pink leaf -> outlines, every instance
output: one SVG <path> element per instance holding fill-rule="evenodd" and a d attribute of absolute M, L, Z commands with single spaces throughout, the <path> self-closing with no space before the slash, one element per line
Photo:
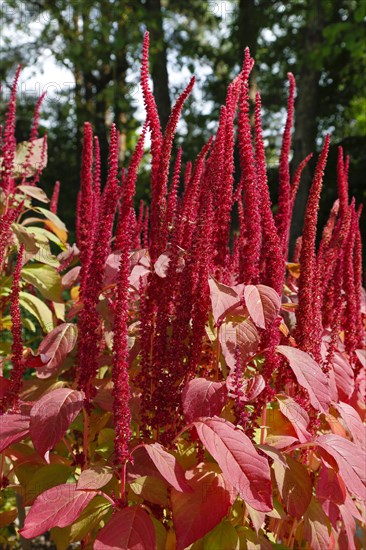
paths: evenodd
<path fill-rule="evenodd" d="M 211 277 L 208 282 L 209 284 L 212 307 L 213 316 L 216 324 L 220 324 L 223 320 L 227 312 L 237 305 L 240 305 L 241 300 L 236 291 L 232 288 L 228 286 L 218 282 L 213 278 Z"/>
<path fill-rule="evenodd" d="M 258 511 L 272 511 L 272 490 L 269 466 L 267 460 L 259 455 L 248 437 L 231 423 L 215 416 L 214 418 L 205 418 L 193 423 L 196 428 L 200 440 L 219 465 L 225 478 L 238 492 L 243 500 Z"/>
<path fill-rule="evenodd" d="M 338 435 L 332 434 L 320 435 L 316 440 L 317 445 L 332 457 L 336 462 L 341 476 L 346 485 L 347 489 L 357 497 L 361 499 L 365 499 L 366 470 L 365 472 L 366 454 L 361 448 L 350 441 Z"/>
<path fill-rule="evenodd" d="M 167 276 L 167 273 L 171 257 L 167 254 L 161 254 L 157 259 L 154 265 L 154 269 L 156 273 L 159 277 L 164 278 Z"/>
<path fill-rule="evenodd" d="M 244 360 L 251 355 L 255 354 L 258 348 L 259 339 L 259 335 L 255 326 L 251 320 L 248 318 L 238 322 L 232 321 L 223 323 L 219 332 L 219 338 L 223 355 L 228 366 L 232 369 L 235 367 L 235 351 L 237 345 L 240 351 L 242 360 Z"/>
<path fill-rule="evenodd" d="M 190 491 L 190 488 L 185 479 L 184 472 L 182 468 L 174 456 L 166 451 L 162 445 L 158 443 L 154 443 L 149 445 L 143 445 L 143 449 L 147 452 L 150 458 L 163 478 L 173 487 L 178 491 Z"/>
<path fill-rule="evenodd" d="M 224 518 L 228 511 L 231 503 L 230 486 L 227 485 L 222 475 L 214 470 L 216 464 L 202 464 L 194 469 L 186 472 L 187 479 L 193 491 L 189 493 L 182 493 L 178 492 L 173 489 L 171 496 L 172 502 L 173 520 L 177 538 L 177 550 L 182 550 L 209 532 Z"/>
<path fill-rule="evenodd" d="M 343 401 L 348 401 L 352 395 L 355 387 L 354 380 L 354 375 L 352 367 L 349 362 L 347 358 L 340 352 L 335 352 L 332 363 L 333 368 L 335 376 L 335 380 L 339 395 L 339 399 Z"/>
<path fill-rule="evenodd" d="M 281 305 L 281 301 L 279 296 L 275 290 L 270 287 L 263 285 L 246 285 L 244 289 L 244 295 L 245 303 L 251 318 L 256 325 L 257 326 L 264 329 L 270 325 L 276 318 L 279 312 Z"/>
<path fill-rule="evenodd" d="M 362 449 L 366 450 L 365 438 L 366 434 L 365 430 L 366 430 L 365 426 L 356 410 L 351 406 L 342 402 L 333 404 L 338 411 L 353 439 L 356 444 L 359 444 Z"/>
<path fill-rule="evenodd" d="M 62 484 L 54 487 L 42 493 L 37 497 L 26 518 L 24 526 L 20 533 L 24 538 L 29 539 L 36 537 L 54 527 L 64 527 L 69 525 L 75 521 L 97 493 L 94 491 L 78 491 L 75 484 Z"/>
<path fill-rule="evenodd" d="M 292 424 L 299 439 L 300 443 L 304 443 L 311 439 L 311 434 L 308 432 L 307 427 L 309 423 L 309 417 L 306 411 L 293 399 L 285 395 L 276 395 L 277 399 L 279 403 L 280 409 L 282 413 Z"/>
<path fill-rule="evenodd" d="M 203 416 L 212 416 L 219 415 L 223 407 L 227 401 L 227 389 L 224 382 L 215 382 L 201 378 L 197 378 L 188 382 L 184 387 L 182 395 L 183 409 L 187 422 L 192 422 L 195 418 Z"/>
<path fill-rule="evenodd" d="M 148 513 L 139 506 L 131 506 L 118 511 L 113 514 L 111 518 L 98 534 L 93 547 L 94 550 L 151 550 L 156 548 L 156 537 L 153 523 Z"/>
<path fill-rule="evenodd" d="M 116 283 L 119 266 L 121 255 L 121 253 L 116 251 L 110 254 L 109 255 L 106 261 L 105 268 L 105 273 L 104 284 L 107 286 Z"/>
<path fill-rule="evenodd" d="M 327 550 L 331 549 L 330 540 L 331 527 L 329 521 L 322 508 L 316 499 L 313 498 L 304 516 L 303 531 L 303 538 L 309 543 L 311 550 Z"/>
<path fill-rule="evenodd" d="M 64 289 L 68 289 L 75 285 L 78 282 L 81 268 L 80 266 L 75 266 L 64 275 L 63 276 L 61 282 L 63 290 Z"/>
<path fill-rule="evenodd" d="M 29 426 L 30 420 L 29 416 L 22 414 L 17 414 L 8 413 L 0 416 L 0 423 L 1 427 L 0 432 L 0 453 L 12 444 L 16 443 L 27 437 L 29 430 Z"/>
<path fill-rule="evenodd" d="M 30 435 L 35 447 L 42 456 L 56 444 L 63 436 L 70 425 L 83 407 L 84 396 L 82 392 L 65 388 L 59 388 L 46 394 L 38 401 L 33 406 L 30 414 L 31 418 L 30 423 Z"/>
<path fill-rule="evenodd" d="M 323 412 L 328 411 L 331 398 L 328 380 L 319 365 L 306 353 L 301 350 L 287 346 L 281 345 L 276 348 L 278 352 L 286 357 L 290 366 L 294 373 L 299 384 L 307 390 L 312 406 L 317 410 Z"/>
<path fill-rule="evenodd" d="M 37 369 L 37 376 L 40 378 L 48 378 L 57 371 L 57 369 L 67 356 L 73 349 L 76 343 L 77 337 L 77 329 L 75 325 L 71 323 L 63 323 L 48 333 L 41 343 L 38 349 L 38 353 L 42 358 L 44 365 Z"/>
<path fill-rule="evenodd" d="M 89 489 L 96 490 L 101 488 L 105 486 L 113 477 L 113 473 L 111 469 L 105 466 L 95 465 L 89 468 L 82 471 L 78 479 L 77 484 L 77 490 Z"/>

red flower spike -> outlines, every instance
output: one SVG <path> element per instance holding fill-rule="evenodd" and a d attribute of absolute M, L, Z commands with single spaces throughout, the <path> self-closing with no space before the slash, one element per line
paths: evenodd
<path fill-rule="evenodd" d="M 290 173 L 289 159 L 291 148 L 291 133 L 293 124 L 294 108 L 296 86 L 295 79 L 292 73 L 288 73 L 289 87 L 287 114 L 287 118 L 282 141 L 282 145 L 279 166 L 279 186 L 278 209 L 276 219 L 276 224 L 278 229 L 278 233 L 282 243 L 283 251 L 285 258 L 287 258 L 288 250 L 288 242 L 291 219 L 291 196 Z"/>
<path fill-rule="evenodd" d="M 3 398 L 1 404 L 1 410 L 3 411 L 10 407 L 16 409 L 19 404 L 19 394 L 22 383 L 22 378 L 25 366 L 23 358 L 23 348 L 22 325 L 21 313 L 19 304 L 20 282 L 24 250 L 24 245 L 21 243 L 13 275 L 12 289 L 10 297 L 10 312 L 12 323 L 11 329 L 12 337 L 12 344 L 11 348 L 12 354 L 11 360 L 12 364 L 12 369 L 10 375 L 10 385 Z"/>
<path fill-rule="evenodd" d="M 318 216 L 319 202 L 322 185 L 323 175 L 328 153 L 330 140 L 330 136 L 327 134 L 322 151 L 319 157 L 310 191 L 305 214 L 302 244 L 300 259 L 301 269 L 299 281 L 299 291 L 298 295 L 299 303 L 296 313 L 297 324 L 296 331 L 296 339 L 300 348 L 307 352 L 310 352 L 318 356 L 321 350 L 314 346 L 314 336 L 317 343 L 322 331 L 322 327 L 314 324 L 313 313 L 313 306 L 316 294 L 320 289 L 315 289 L 316 277 L 316 260 L 315 251 L 316 231 Z"/>
<path fill-rule="evenodd" d="M 11 226 L 16 220 L 22 211 L 23 203 L 20 203 L 17 207 L 13 208 L 9 207 L 4 214 L 0 215 L 0 266 L 1 268 L 4 264 L 5 259 L 6 261 L 5 252 L 6 249 L 9 244 L 9 237 L 11 233 Z"/>
<path fill-rule="evenodd" d="M 133 207 L 133 199 L 135 192 L 135 187 L 138 169 L 144 152 L 144 145 L 147 127 L 146 122 L 145 124 L 131 159 L 127 175 L 123 184 L 119 220 L 116 233 L 115 249 L 118 250 L 124 246 L 125 237 L 124 233 L 126 232 L 130 219 L 130 212 Z"/>
<path fill-rule="evenodd" d="M 129 458 L 129 451 L 128 446 L 131 435 L 131 413 L 129 408 L 130 394 L 128 368 L 128 352 L 127 337 L 128 331 L 127 327 L 128 317 L 128 299 L 130 264 L 129 259 L 130 245 L 131 237 L 130 226 L 127 219 L 124 224 L 122 219 L 121 224 L 125 225 L 124 231 L 119 234 L 119 249 L 121 253 L 116 292 L 114 314 L 114 323 L 113 328 L 114 332 L 113 343 L 113 369 L 112 373 L 113 385 L 113 403 L 114 425 L 116 434 L 115 441 L 115 451 L 117 463 L 122 464 Z"/>
<path fill-rule="evenodd" d="M 244 214 L 245 232 L 246 240 L 242 244 L 240 252 L 240 282 L 256 284 L 259 278 L 259 264 L 262 239 L 261 224 L 261 219 L 259 206 L 260 202 L 255 170 L 255 161 L 253 152 L 250 119 L 249 116 L 249 92 L 248 77 L 243 80 L 239 104 L 238 127 L 238 132 L 240 156 L 240 161 L 242 172 L 240 187 L 244 192 Z M 249 73 L 251 64 L 246 52 L 246 63 L 245 74 Z"/>
<path fill-rule="evenodd" d="M 357 345 L 361 350 L 365 345 L 365 339 L 362 314 L 361 310 L 362 282 L 362 242 L 359 223 L 362 211 L 362 205 L 360 205 L 357 214 L 357 221 L 355 229 L 355 237 L 353 261 L 354 280 L 355 290 L 355 295 L 357 315 Z"/>
<path fill-rule="evenodd" d="M 57 214 L 57 210 L 59 197 L 60 187 L 60 182 L 58 181 L 56 181 L 54 187 L 52 196 L 50 202 L 50 211 L 55 214 Z"/>
<path fill-rule="evenodd" d="M 291 198 L 292 202 L 291 215 L 292 218 L 292 213 L 298 189 L 300 184 L 301 178 L 303 171 L 313 156 L 313 153 L 311 153 L 305 157 L 306 158 L 302 160 L 297 169 L 295 172 L 291 185 Z"/>
<path fill-rule="evenodd" d="M 182 152 L 182 148 L 179 148 L 176 157 L 173 175 L 172 183 L 169 192 L 167 208 L 166 223 L 166 227 L 169 236 L 176 214 L 177 204 L 177 198 L 180 179 L 181 164 Z"/>
<path fill-rule="evenodd" d="M 80 336 L 79 340 L 78 361 L 78 387 L 85 391 L 87 404 L 95 393 L 95 388 L 90 384 L 96 374 L 98 369 L 99 346 L 100 338 L 100 318 L 97 309 L 100 293 L 103 287 L 104 274 L 106 261 L 110 251 L 110 244 L 112 236 L 113 223 L 118 202 L 119 191 L 117 175 L 118 169 L 118 136 L 115 126 L 111 125 L 110 135 L 109 168 L 106 185 L 101 197 L 98 229 L 94 238 L 93 249 L 83 297 L 84 308 L 79 315 L 78 323 Z"/>
<path fill-rule="evenodd" d="M 154 197 L 159 186 L 158 177 L 159 168 L 162 144 L 163 140 L 158 112 L 154 97 L 151 91 L 149 84 L 149 34 L 147 31 L 144 36 L 142 53 L 141 76 L 141 83 L 148 124 L 151 134 L 151 143 L 152 165 L 151 173 L 152 195 Z"/>
<path fill-rule="evenodd" d="M 344 321 L 345 343 L 346 350 L 351 358 L 357 348 L 358 340 L 357 336 L 360 310 L 357 310 L 357 301 L 354 268 L 355 244 L 358 221 L 353 202 L 351 209 L 351 223 L 347 241 L 345 243 L 345 248 L 347 251 L 344 256 L 344 281 L 345 303 Z"/>
<path fill-rule="evenodd" d="M 261 280 L 265 284 L 273 288 L 281 295 L 283 287 L 285 275 L 285 262 L 282 243 L 276 228 L 271 208 L 271 203 L 267 180 L 265 152 L 262 134 L 261 117 L 261 101 L 259 93 L 256 94 L 255 118 L 255 136 L 256 158 L 257 184 L 261 201 L 260 207 L 261 211 L 261 219 L 262 233 L 263 237 L 261 251 Z"/>
<path fill-rule="evenodd" d="M 342 217 L 348 205 L 348 181 L 347 176 L 345 170 L 345 164 L 343 156 L 343 149 L 340 145 L 338 148 L 337 173 L 337 177 L 338 193 L 340 205 L 340 214 Z"/>
<path fill-rule="evenodd" d="M 92 128 L 89 123 L 85 123 L 84 128 L 84 135 L 82 157 L 80 196 L 78 203 L 77 218 L 78 218 L 77 227 L 77 242 L 80 253 L 81 270 L 80 275 L 80 291 L 82 297 L 84 295 L 93 247 L 93 234 L 92 230 L 93 224 L 93 175 L 92 171 L 93 167 L 93 137 Z"/>
<path fill-rule="evenodd" d="M 18 66 L 13 82 L 6 117 L 6 121 L 4 131 L 4 136 L 1 153 L 2 159 L 2 180 L 1 187 L 8 193 L 12 192 L 14 188 L 14 180 L 12 176 L 13 170 L 13 165 L 15 156 L 16 144 L 15 133 L 16 97 L 17 87 L 21 69 L 21 66 Z"/>
<path fill-rule="evenodd" d="M 176 129 L 183 106 L 192 91 L 195 81 L 194 76 L 186 88 L 177 100 L 173 108 L 166 127 L 162 144 L 161 149 L 160 163 L 158 168 L 157 185 L 153 190 L 151 205 L 151 248 L 150 252 L 153 262 L 166 248 L 167 243 L 166 210 L 166 203 L 167 185 L 169 173 L 169 167 L 173 141 Z"/>

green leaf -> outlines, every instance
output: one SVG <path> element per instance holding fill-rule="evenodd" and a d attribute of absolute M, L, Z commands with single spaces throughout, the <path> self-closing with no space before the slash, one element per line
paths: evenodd
<path fill-rule="evenodd" d="M 61 240 L 53 233 L 42 227 L 32 226 L 30 226 L 26 229 L 37 237 L 37 240 L 41 240 L 41 239 L 53 242 L 63 249 L 65 248 L 65 247 Z"/>
<path fill-rule="evenodd" d="M 69 546 L 70 534 L 71 526 L 61 528 L 59 527 L 53 527 L 50 531 L 52 540 L 56 545 L 57 550 L 68 550 Z"/>
<path fill-rule="evenodd" d="M 51 300 L 54 302 L 62 302 L 61 293 L 61 278 L 54 267 L 49 265 L 37 264 L 31 264 L 22 268 L 22 278 L 26 281 L 34 286 L 42 295 L 47 300 Z"/>
<path fill-rule="evenodd" d="M 60 219 L 57 215 L 41 207 L 37 207 L 32 210 L 42 214 L 50 222 L 50 226 L 59 238 L 64 242 L 67 240 L 67 236 L 68 232 L 66 227 L 64 223 Z"/>
<path fill-rule="evenodd" d="M 283 456 L 286 463 L 286 468 L 279 461 L 275 460 L 273 466 L 276 479 L 279 488 L 280 494 L 288 513 L 299 520 L 305 512 L 310 503 L 312 495 L 312 482 L 307 471 L 304 466 L 289 456 Z"/>
<path fill-rule="evenodd" d="M 12 231 L 13 231 L 17 238 L 19 243 L 24 245 L 25 251 L 29 257 L 33 257 L 39 251 L 40 247 L 34 234 L 27 228 L 17 223 L 13 223 L 11 227 Z"/>
<path fill-rule="evenodd" d="M 47 333 L 51 331 L 55 327 L 52 312 L 44 302 L 37 297 L 27 292 L 21 291 L 20 294 L 20 305 L 26 309 L 31 314 L 36 317 L 43 331 Z"/>
<path fill-rule="evenodd" d="M 108 514 L 109 516 L 112 512 L 111 504 L 102 496 L 96 496 L 83 511 L 79 518 L 71 525 L 70 542 L 76 542 L 82 540 L 89 532 L 98 527 L 102 519 L 106 520 Z"/>
<path fill-rule="evenodd" d="M 97 452 L 105 458 L 107 458 L 113 453 L 114 449 L 114 445 L 115 433 L 114 429 L 110 428 L 103 428 L 98 435 L 98 444 L 96 448 L 96 452 Z"/>
<path fill-rule="evenodd" d="M 239 547 L 239 542 L 238 535 L 235 529 L 229 521 L 225 520 L 220 523 L 209 533 L 204 537 L 203 546 L 204 550 L 233 550 Z"/>
<path fill-rule="evenodd" d="M 156 550 L 166 550 L 167 532 L 165 528 L 162 523 L 152 516 L 151 517 L 152 521 L 154 525 L 156 536 Z"/>
<path fill-rule="evenodd" d="M 34 286 L 42 295 L 46 299 L 56 302 L 62 302 L 61 293 L 61 278 L 56 269 L 48 265 L 35 263 L 25 266 L 22 270 L 22 278 L 26 281 Z"/>
<path fill-rule="evenodd" d="M 31 477 L 30 475 L 25 488 L 25 505 L 30 505 L 39 494 L 54 486 L 66 483 L 72 471 L 71 467 L 61 464 L 52 464 L 39 468 Z"/>
<path fill-rule="evenodd" d="M 238 527 L 238 534 L 240 542 L 239 550 L 272 550 L 272 544 L 262 535 L 257 533 L 248 527 Z"/>
<path fill-rule="evenodd" d="M 139 478 L 138 478 L 131 483 L 130 487 L 135 494 L 152 503 L 157 504 L 164 506 L 168 506 L 168 500 L 167 487 L 165 483 L 161 480 L 156 477 L 148 476 L 144 476 Z"/>

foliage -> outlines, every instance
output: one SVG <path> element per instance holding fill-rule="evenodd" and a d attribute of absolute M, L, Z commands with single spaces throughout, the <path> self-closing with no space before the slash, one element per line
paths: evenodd
<path fill-rule="evenodd" d="M 291 181 L 289 163 L 295 84 L 290 74 L 289 109 L 280 162 L 279 201 L 276 217 L 271 211 L 262 135 L 260 95 L 256 96 L 254 137 L 250 121 L 248 79 L 254 62 L 247 49 L 243 69 L 230 85 L 217 130 L 195 160 L 182 171 L 180 149 L 170 175 L 173 139 L 181 110 L 193 86 L 193 80 L 178 99 L 163 134 L 148 78 L 148 34 L 144 39 L 141 78 L 147 119 L 126 171 L 118 172 L 119 134 L 111 126 L 108 175 L 101 190 L 99 146 L 89 123 L 85 123 L 76 229 L 77 244 L 69 245 L 67 229 L 57 215 L 58 185 L 50 201 L 37 183 L 46 162 L 46 140 L 37 141 L 38 104 L 29 143 L 17 149 L 14 137 L 16 79 L 9 104 L 2 141 L 0 238 L 2 331 L 1 424 L 1 482 L 5 497 L 14 492 L 20 505 L 0 510 L 1 526 L 11 525 L 30 506 L 19 534 L 27 540 L 49 531 L 60 550 L 77 541 L 89 549 L 252 548 L 360 548 L 365 496 L 364 376 L 365 297 L 362 285 L 359 210 L 348 196 L 348 160 L 338 153 L 338 194 L 317 248 L 316 229 L 323 173 L 329 148 L 328 135 L 315 170 L 302 233 L 292 262 L 288 261 L 288 237 L 294 201 L 307 158 Z M 151 204 L 134 211 L 133 201 L 147 129 L 151 137 Z M 230 235 L 232 210 L 237 212 L 241 232 Z M 240 156 L 240 180 L 234 185 L 234 157 Z"/>

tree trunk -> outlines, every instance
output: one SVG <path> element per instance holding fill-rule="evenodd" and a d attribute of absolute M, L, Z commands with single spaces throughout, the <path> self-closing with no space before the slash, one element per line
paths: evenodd
<path fill-rule="evenodd" d="M 167 66 L 167 47 L 164 34 L 163 23 L 163 18 L 161 0 L 146 0 L 146 7 L 149 18 L 150 46 L 151 56 L 153 88 L 158 110 L 160 121 L 163 129 L 165 128 L 170 115 L 171 107 L 171 102 L 169 92 L 169 82 Z"/>
<path fill-rule="evenodd" d="M 320 71 L 311 59 L 311 55 L 322 44 L 322 33 L 324 22 L 321 0 L 311 0 L 306 13 L 307 17 L 304 31 L 303 52 L 302 57 L 303 61 L 297 81 L 298 93 L 295 112 L 295 128 L 293 140 L 293 148 L 294 152 L 292 166 L 294 172 L 300 163 L 310 152 L 315 151 L 317 131 L 317 111 Z M 309 164 L 304 171 L 295 203 L 291 228 L 290 247 L 290 257 L 291 259 L 296 240 L 302 233 L 303 223 L 307 199 L 312 180 L 314 162 Z"/>

